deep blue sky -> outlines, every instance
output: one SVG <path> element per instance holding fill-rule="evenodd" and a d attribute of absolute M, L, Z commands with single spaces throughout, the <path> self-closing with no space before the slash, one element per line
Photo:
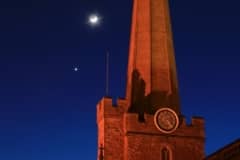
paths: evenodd
<path fill-rule="evenodd" d="M 9 160 L 77 160 L 82 159 L 95 160 L 97 151 L 96 104 L 105 94 L 105 56 L 107 49 L 110 53 L 110 95 L 115 98 L 124 97 L 131 12 L 132 0 L 16 0 L 1 0 L 0 5 L 0 159 Z M 240 62 L 240 12 L 239 8 L 240 2 L 236 0 L 171 0 L 171 11 L 177 64 L 181 98 L 182 113 L 188 117 L 194 115 L 203 116 L 206 121 L 206 153 L 208 154 L 240 137 L 239 117 L 240 107 Z M 101 26 L 91 29 L 86 23 L 88 14 L 93 12 L 99 13 L 103 19 Z M 75 66 L 80 67 L 78 72 L 72 71 Z"/>

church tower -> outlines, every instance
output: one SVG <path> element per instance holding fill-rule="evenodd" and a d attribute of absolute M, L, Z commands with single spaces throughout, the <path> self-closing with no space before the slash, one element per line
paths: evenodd
<path fill-rule="evenodd" d="M 104 97 L 97 105 L 98 144 L 98 160 L 192 160 L 201 160 L 205 157 L 204 150 L 205 135 L 204 126 L 204 120 L 199 117 L 192 117 L 191 124 L 187 124 L 185 118 L 182 114 L 180 108 L 177 77 L 173 43 L 171 28 L 168 0 L 134 0 L 133 8 L 132 21 L 128 65 L 126 95 L 125 99 L 118 99 L 115 107 L 111 98 Z"/>

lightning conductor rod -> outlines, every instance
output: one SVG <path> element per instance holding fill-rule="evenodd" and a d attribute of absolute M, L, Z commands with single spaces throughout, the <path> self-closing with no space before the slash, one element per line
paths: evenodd
<path fill-rule="evenodd" d="M 109 96 L 109 53 L 107 50 L 106 55 L 106 96 Z"/>

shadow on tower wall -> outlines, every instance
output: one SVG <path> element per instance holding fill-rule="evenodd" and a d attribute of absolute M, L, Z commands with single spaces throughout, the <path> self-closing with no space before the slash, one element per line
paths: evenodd
<path fill-rule="evenodd" d="M 150 114 L 154 114 L 159 108 L 165 107 L 169 107 L 169 106 L 174 110 L 180 115 L 179 100 L 178 96 L 177 89 L 173 88 L 173 92 L 169 91 L 170 92 L 164 91 L 152 91 L 148 94 L 146 96 L 146 92 L 145 90 L 146 86 L 146 82 L 145 81 L 141 76 L 140 72 L 136 69 L 132 71 L 132 81 L 131 96 L 131 100 L 128 112 L 133 113 L 138 113 L 139 115 L 139 121 L 141 122 L 145 122 L 144 117 L 144 113 Z"/>

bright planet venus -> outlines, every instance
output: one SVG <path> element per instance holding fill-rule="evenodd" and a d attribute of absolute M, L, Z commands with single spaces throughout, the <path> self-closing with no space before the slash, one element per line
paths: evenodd
<path fill-rule="evenodd" d="M 79 70 L 78 67 L 75 67 L 74 70 L 76 72 Z"/>

